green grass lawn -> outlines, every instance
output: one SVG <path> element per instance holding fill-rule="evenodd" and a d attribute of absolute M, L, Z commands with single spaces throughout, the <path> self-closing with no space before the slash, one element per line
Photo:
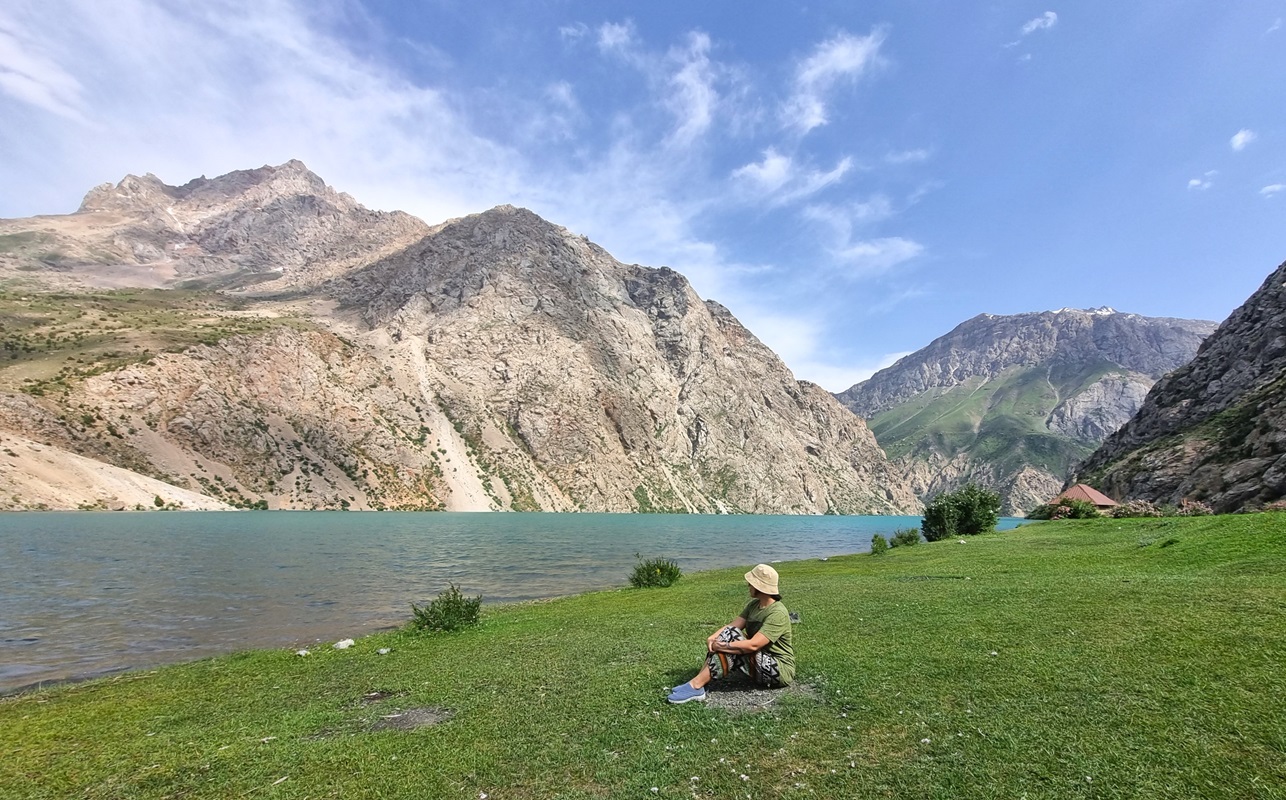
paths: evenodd
<path fill-rule="evenodd" d="M 766 711 L 736 715 L 697 704 L 667 707 L 664 689 L 691 676 L 702 656 L 704 636 L 738 612 L 745 598 L 740 568 L 688 576 L 672 589 L 604 591 L 555 601 L 485 609 L 483 625 L 464 633 L 417 636 L 399 631 L 367 637 L 348 650 L 252 652 L 0 700 L 0 797 L 421 798 L 662 797 L 977 798 L 1286 798 L 1286 513 L 1213 518 L 1063 522 L 867 555 L 779 565 L 787 605 L 804 617 L 796 632 L 800 679 L 815 691 L 785 696 Z M 372 729 L 383 717 L 424 705 L 453 711 L 449 721 L 411 731 Z"/>

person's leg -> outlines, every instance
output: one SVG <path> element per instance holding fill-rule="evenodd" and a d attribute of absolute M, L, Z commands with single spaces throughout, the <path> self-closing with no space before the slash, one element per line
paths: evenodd
<path fill-rule="evenodd" d="M 724 678 L 735 670 L 747 671 L 746 665 L 744 656 L 720 653 L 708 653 L 705 664 L 700 672 L 688 683 L 694 688 L 702 688 L 712 680 L 716 680 Z M 725 644 L 735 641 L 744 640 L 744 635 L 740 630 L 727 625 L 719 634 L 716 640 L 718 643 Z"/>
<path fill-rule="evenodd" d="M 736 655 L 708 653 L 705 664 L 696 676 L 687 683 L 675 688 L 668 699 L 672 703 L 682 703 L 694 700 L 704 701 L 705 697 L 704 687 L 711 681 L 724 677 L 733 669 L 746 670 L 745 657 Z M 725 643 L 745 638 L 740 630 L 727 626 L 720 632 L 717 642 Z"/>
<path fill-rule="evenodd" d="M 755 653 L 748 659 L 749 673 L 752 679 L 756 684 L 770 688 L 775 688 L 781 686 L 781 682 L 779 666 L 775 658 L 764 649 Z"/>

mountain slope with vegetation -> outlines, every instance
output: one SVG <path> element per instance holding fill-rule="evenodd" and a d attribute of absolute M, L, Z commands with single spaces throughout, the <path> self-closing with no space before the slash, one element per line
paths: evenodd
<path fill-rule="evenodd" d="M 1149 317 L 1103 310 L 1065 310 L 1006 316 L 980 315 L 837 397 L 850 409 L 867 419 L 877 439 L 922 499 L 973 482 L 1000 491 L 1007 513 L 1019 514 L 1057 495 L 1074 466 L 1133 415 L 1156 378 L 1188 361 L 1215 325 L 1207 322 Z"/>
<path fill-rule="evenodd" d="M 149 176 L 95 189 L 73 216 L 0 221 L 0 345 L 0 430 L 242 507 L 380 509 L 666 511 L 781 513 L 897 513 L 917 506 L 865 425 L 814 384 L 795 380 L 783 363 L 719 304 L 702 300 L 676 271 L 621 264 L 592 243 L 521 209 L 506 206 L 432 227 L 405 215 L 367 211 L 295 162 L 170 187 Z M 46 258 L 25 234 L 38 229 L 58 238 L 59 259 Z M 2 507 L 22 508 L 44 503 L 6 489 L 0 481 Z"/>
<path fill-rule="evenodd" d="M 1200 500 L 1223 512 L 1255 507 L 1286 499 L 1286 262 L 1269 275 L 1262 286 L 1207 339 L 1191 363 L 1165 377 L 1153 387 L 1137 415 L 1111 437 L 1077 469 L 1078 479 L 1093 482 L 1119 497 L 1174 504 L 1184 499 Z"/>

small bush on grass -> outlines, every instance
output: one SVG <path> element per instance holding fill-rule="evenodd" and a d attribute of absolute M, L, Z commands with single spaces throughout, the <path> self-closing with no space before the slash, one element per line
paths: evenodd
<path fill-rule="evenodd" d="M 1114 518 L 1162 517 L 1162 510 L 1151 502 L 1144 500 L 1132 500 L 1113 508 L 1110 514 Z"/>
<path fill-rule="evenodd" d="M 1000 499 L 998 494 L 969 482 L 957 491 L 941 493 L 926 506 L 922 527 L 925 540 L 932 542 L 960 535 L 971 535 L 994 530 L 999 519 Z"/>
<path fill-rule="evenodd" d="M 413 616 L 410 624 L 414 629 L 420 631 L 452 631 L 476 625 L 479 621 L 480 609 L 482 599 L 481 595 L 471 598 L 465 597 L 453 582 L 444 591 L 426 607 L 421 608 L 412 603 Z"/>
<path fill-rule="evenodd" d="M 895 531 L 889 541 L 889 547 L 912 546 L 920 543 L 921 539 L 920 529 L 915 528 L 908 528 Z"/>
<path fill-rule="evenodd" d="M 870 551 L 871 555 L 876 556 L 885 554 L 888 550 L 890 546 L 888 541 L 882 534 L 875 534 L 872 538 Z"/>
<path fill-rule="evenodd" d="M 1176 511 L 1178 516 L 1208 516 L 1213 514 L 1213 509 L 1207 504 L 1196 500 L 1182 499 Z"/>
<path fill-rule="evenodd" d="M 645 561 L 636 553 L 637 563 L 629 579 L 631 585 L 636 588 L 669 587 L 678 581 L 682 574 L 680 567 L 673 561 L 662 558 L 655 558 Z"/>

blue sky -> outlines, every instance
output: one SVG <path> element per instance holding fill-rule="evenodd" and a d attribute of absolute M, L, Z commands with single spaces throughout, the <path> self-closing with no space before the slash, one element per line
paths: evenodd
<path fill-rule="evenodd" d="M 671 266 L 688 276 L 702 297 L 721 301 L 803 377 L 836 392 L 975 315 L 1103 305 L 1142 314 L 1223 320 L 1286 255 L 1286 0 L 1010 2 L 608 2 L 405 0 L 8 0 L 0 9 L 0 217 L 70 212 L 90 186 L 150 171 L 170 183 L 299 158 L 331 184 L 372 208 L 406 210 L 432 222 L 513 202 L 595 240 L 624 262 Z"/>

